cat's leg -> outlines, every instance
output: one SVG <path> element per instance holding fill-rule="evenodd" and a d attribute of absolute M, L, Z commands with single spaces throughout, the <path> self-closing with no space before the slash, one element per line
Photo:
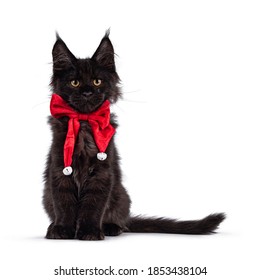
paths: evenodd
<path fill-rule="evenodd" d="M 51 188 L 51 192 L 53 201 L 53 205 L 55 214 L 55 220 L 50 225 L 47 231 L 46 238 L 51 239 L 73 239 L 75 236 L 76 227 L 77 211 L 77 195 L 76 188 L 72 181 L 71 177 L 64 176 L 63 173 L 60 177 L 55 180 L 52 180 Z"/>
<path fill-rule="evenodd" d="M 119 235 L 126 230 L 126 224 L 129 217 L 130 207 L 131 202 L 129 196 L 124 188 L 121 184 L 122 183 L 117 183 L 112 190 L 110 197 L 109 206 L 106 210 L 103 221 L 103 226 L 104 234 L 107 236 L 117 236 Z"/>
<path fill-rule="evenodd" d="M 82 189 L 79 204 L 78 219 L 77 234 L 77 238 L 81 240 L 104 240 L 104 234 L 102 226 L 102 222 L 105 210 L 109 199 L 111 185 L 110 187 L 110 180 L 103 180 L 107 183 L 105 184 L 100 180 L 94 180 L 90 182 Z"/>

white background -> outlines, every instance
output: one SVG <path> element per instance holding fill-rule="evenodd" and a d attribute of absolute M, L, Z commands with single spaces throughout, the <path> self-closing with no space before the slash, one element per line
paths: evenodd
<path fill-rule="evenodd" d="M 60 277 L 53 275 L 53 270 L 58 267 L 69 268 L 77 266 L 83 268 L 99 267 L 136 268 L 146 271 L 139 276 L 109 277 L 114 279 L 255 279 L 258 274 L 259 234 L 259 189 L 260 147 L 259 118 L 260 26 L 258 1 L 64 1 L 11 1 L 1 2 L 0 13 L 1 41 L 0 45 L 1 155 L 1 242 L 1 279 L 105 279 L 105 277 Z M 227 212 L 227 219 L 220 227 L 218 235 L 194 236 L 151 234 L 126 234 L 100 242 L 54 241 L 43 239 L 49 222 L 42 208 L 41 199 L 43 187 L 42 174 L 51 139 L 46 120 L 49 113 L 49 81 L 51 73 L 51 54 L 56 29 L 74 54 L 80 57 L 91 56 L 109 26 L 117 58 L 117 68 L 122 81 L 124 98 L 111 108 L 118 114 L 120 125 L 116 139 L 121 156 L 125 185 L 132 197 L 132 213 L 162 216 L 184 219 L 198 219 L 215 212 Z M 150 277 L 146 275 L 149 266 L 207 266 L 207 276 L 187 276 L 179 277 L 170 276 Z"/>

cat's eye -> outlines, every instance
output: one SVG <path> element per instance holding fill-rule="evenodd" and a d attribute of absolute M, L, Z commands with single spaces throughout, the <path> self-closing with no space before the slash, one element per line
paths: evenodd
<path fill-rule="evenodd" d="M 94 86 L 98 87 L 99 86 L 102 84 L 102 80 L 100 79 L 94 79 L 93 82 Z"/>
<path fill-rule="evenodd" d="M 78 80 L 72 80 L 70 83 L 72 87 L 79 87 L 80 83 Z"/>

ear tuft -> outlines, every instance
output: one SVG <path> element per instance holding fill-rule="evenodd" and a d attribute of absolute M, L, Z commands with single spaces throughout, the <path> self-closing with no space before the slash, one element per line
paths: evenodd
<path fill-rule="evenodd" d="M 106 31 L 105 36 L 103 36 L 108 38 L 110 34 L 110 29 L 109 27 Z"/>
<path fill-rule="evenodd" d="M 53 48 L 52 52 L 53 60 L 53 69 L 54 71 L 58 71 L 66 69 L 74 65 L 72 64 L 75 63 L 76 59 L 75 57 L 70 51 L 64 42 L 60 37 L 58 33 L 56 31 L 56 41 Z"/>
<path fill-rule="evenodd" d="M 109 28 L 101 41 L 99 46 L 92 57 L 92 60 L 94 60 L 103 67 L 108 69 L 112 71 L 115 71 L 114 52 L 113 46 L 109 38 L 110 30 Z"/>
<path fill-rule="evenodd" d="M 61 39 L 57 31 L 56 31 L 55 35 L 56 33 L 56 40 L 57 40 Z"/>

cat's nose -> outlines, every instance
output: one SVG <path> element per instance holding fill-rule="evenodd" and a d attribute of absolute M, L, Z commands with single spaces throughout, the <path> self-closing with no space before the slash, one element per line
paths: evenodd
<path fill-rule="evenodd" d="M 92 91 L 88 91 L 81 93 L 86 97 L 90 97 L 88 96 L 92 95 Z"/>

